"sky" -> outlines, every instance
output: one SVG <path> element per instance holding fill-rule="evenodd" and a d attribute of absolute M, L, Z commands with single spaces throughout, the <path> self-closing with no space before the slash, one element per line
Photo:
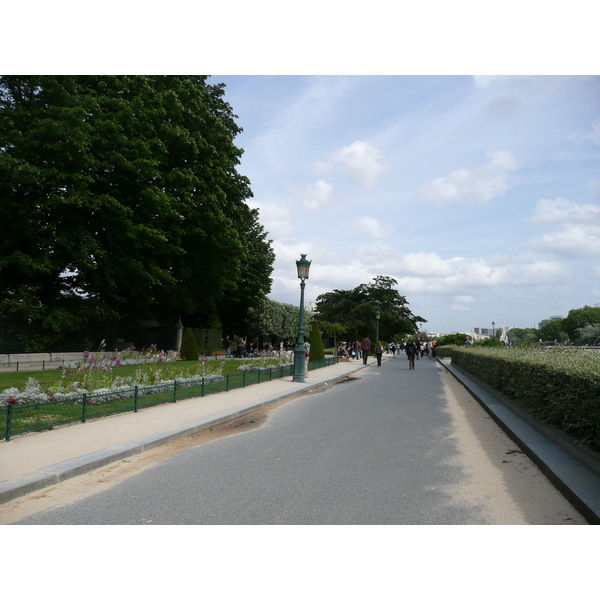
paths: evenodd
<path fill-rule="evenodd" d="M 551 11 L 539 0 L 506 0 L 501 9 L 468 0 L 446 3 L 435 0 L 397 7 L 375 0 L 364 11 L 330 0 L 283 5 L 266 0 L 223 6 L 172 2 L 168 11 L 141 10 L 139 2 L 108 0 L 105 11 L 73 14 L 70 3 L 61 0 L 49 10 L 42 2 L 33 14 L 26 5 L 10 5 L 10 22 L 27 22 L 29 37 L 38 43 L 23 45 L 18 26 L 7 32 L 6 46 L 18 49 L 0 60 L 4 73 L 211 74 L 210 83 L 225 83 L 225 96 L 244 131 L 234 141 L 244 152 L 238 171 L 249 178 L 255 206 L 276 252 L 271 299 L 298 305 L 300 293 L 295 264 L 303 253 L 312 263 L 305 299 L 307 304 L 329 290 L 353 288 L 382 274 L 394 278 L 413 313 L 426 319 L 425 331 L 447 333 L 498 324 L 528 328 L 553 315 L 566 316 L 570 309 L 600 303 L 600 58 L 597 48 L 597 26 L 586 0 L 572 0 L 567 11 Z M 68 30 L 68 35 L 55 35 L 49 21 Z"/>
<path fill-rule="evenodd" d="M 295 263 L 303 253 L 312 263 L 305 294 L 306 304 L 334 289 L 350 289 L 384 274 L 395 279 L 412 312 L 426 319 L 425 331 L 444 333 L 502 326 L 531 327 L 552 315 L 566 316 L 570 309 L 600 304 L 600 76 L 341 75 L 213 75 L 208 82 L 226 84 L 225 96 L 244 131 L 235 140 L 244 152 L 238 171 L 249 178 L 254 196 L 248 204 L 257 208 L 276 255 L 271 299 L 298 305 L 300 292 Z"/>

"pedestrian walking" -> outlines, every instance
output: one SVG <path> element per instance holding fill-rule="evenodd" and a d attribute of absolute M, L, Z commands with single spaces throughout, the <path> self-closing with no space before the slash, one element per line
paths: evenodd
<path fill-rule="evenodd" d="M 363 364 L 366 365 L 367 363 L 368 356 L 371 350 L 371 342 L 369 336 L 366 336 L 362 341 L 361 345 L 361 349 L 363 360 Z"/>
<path fill-rule="evenodd" d="M 380 342 L 377 342 L 375 348 L 375 352 L 377 360 L 377 366 L 380 367 L 381 365 L 383 350 L 383 348 Z"/>
<path fill-rule="evenodd" d="M 414 370 L 415 366 L 415 357 L 417 350 L 415 344 L 411 339 L 406 345 L 405 350 L 409 363 L 409 370 Z"/>
<path fill-rule="evenodd" d="M 360 344 L 357 339 L 356 341 L 355 339 L 354 346 L 354 358 L 358 360 L 360 357 Z"/>
<path fill-rule="evenodd" d="M 309 376 L 308 375 L 308 369 L 310 350 L 311 344 L 307 341 L 304 342 L 305 356 L 305 377 Z"/>

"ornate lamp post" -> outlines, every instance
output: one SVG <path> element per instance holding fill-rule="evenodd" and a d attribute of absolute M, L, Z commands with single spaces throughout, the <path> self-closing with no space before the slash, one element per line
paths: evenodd
<path fill-rule="evenodd" d="M 309 276 L 309 272 L 311 261 L 306 260 L 306 254 L 301 254 L 301 259 L 296 261 L 298 277 L 301 279 L 301 297 L 300 304 L 299 325 L 297 343 L 294 354 L 294 367 L 293 382 L 305 383 L 306 379 L 304 369 L 305 369 L 304 326 L 304 297 L 305 281 Z"/>
<path fill-rule="evenodd" d="M 495 337 L 495 323 L 496 322 L 492 321 L 492 337 Z"/>
<path fill-rule="evenodd" d="M 376 344 L 379 343 L 379 327 L 380 311 L 377 310 L 375 313 L 376 325 Z"/>

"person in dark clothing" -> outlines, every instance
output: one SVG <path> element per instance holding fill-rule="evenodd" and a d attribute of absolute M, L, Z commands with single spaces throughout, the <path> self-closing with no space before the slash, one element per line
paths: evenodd
<path fill-rule="evenodd" d="M 361 346 L 361 350 L 363 359 L 363 364 L 366 365 L 367 363 L 368 356 L 371 350 L 371 342 L 368 336 L 362 340 Z"/>
<path fill-rule="evenodd" d="M 415 366 L 415 357 L 417 349 L 413 341 L 409 341 L 405 348 L 405 352 L 408 358 L 409 364 L 409 370 L 414 370 Z"/>
<path fill-rule="evenodd" d="M 381 365 L 383 350 L 383 348 L 380 342 L 377 342 L 375 348 L 375 353 L 377 360 L 377 366 L 380 367 Z"/>

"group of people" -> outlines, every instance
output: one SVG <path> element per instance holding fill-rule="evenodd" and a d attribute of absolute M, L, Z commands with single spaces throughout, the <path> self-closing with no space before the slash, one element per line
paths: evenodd
<path fill-rule="evenodd" d="M 409 370 L 415 369 L 415 361 L 426 354 L 430 358 L 435 357 L 436 341 L 427 341 L 423 343 L 418 339 L 407 342 L 397 345 L 394 343 L 387 344 L 385 348 L 385 353 L 390 353 L 395 357 L 397 351 L 399 352 L 404 351 L 407 356 L 409 363 Z M 354 359 L 359 360 L 362 356 L 363 364 L 367 365 L 367 359 L 371 351 L 372 344 L 368 335 L 359 343 L 357 339 L 352 343 L 341 343 L 338 348 L 338 356 L 350 360 Z M 374 349 L 377 360 L 377 366 L 381 366 L 382 355 L 384 354 L 384 349 L 381 343 L 377 342 Z"/>
<path fill-rule="evenodd" d="M 368 335 L 360 343 L 357 339 L 352 343 L 341 343 L 338 348 L 338 356 L 349 360 L 354 359 L 359 360 L 361 357 L 363 360 L 363 364 L 367 365 L 367 360 L 372 348 L 372 344 Z M 381 366 L 381 360 L 384 350 L 379 340 L 374 346 L 374 350 L 377 360 L 379 366 Z"/>

